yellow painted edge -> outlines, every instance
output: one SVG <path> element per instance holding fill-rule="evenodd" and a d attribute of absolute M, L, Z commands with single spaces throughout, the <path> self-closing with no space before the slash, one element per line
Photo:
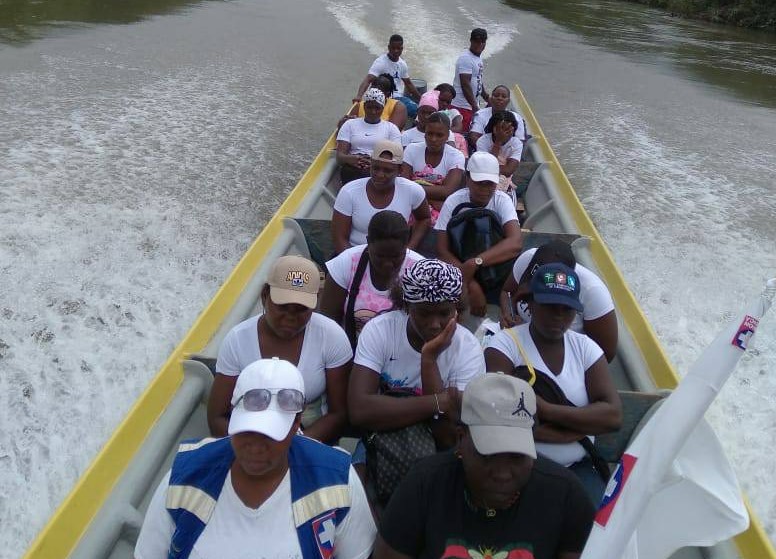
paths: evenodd
<path fill-rule="evenodd" d="M 655 383 L 660 388 L 673 389 L 678 381 L 678 376 L 658 341 L 654 331 L 643 313 L 598 231 L 582 205 L 545 136 L 523 94 L 518 86 L 513 87 L 515 101 L 528 124 L 529 128 L 543 155 L 544 160 L 551 163 L 550 168 L 561 196 L 580 233 L 591 238 L 590 249 L 594 260 L 615 301 L 618 313 L 631 333 L 645 360 Z"/>
<path fill-rule="evenodd" d="M 72 552 L 156 422 L 173 397 L 183 378 L 181 362 L 185 355 L 199 351 L 208 343 L 283 229 L 282 217 L 294 214 L 324 168 L 334 146 L 334 136 L 332 135 L 294 188 L 264 228 L 180 343 L 175 349 L 71 491 L 32 543 L 25 555 L 24 559 L 62 559 Z"/>
<path fill-rule="evenodd" d="M 650 374 L 657 387 L 671 389 L 677 385 L 679 378 L 663 349 L 653 329 L 637 302 L 598 231 L 577 196 L 519 86 L 515 85 L 513 89 L 514 99 L 534 138 L 538 143 L 545 160 L 552 163 L 551 169 L 560 193 L 580 233 L 591 238 L 591 253 L 602 278 L 611 292 L 618 313 L 631 333 L 645 360 Z M 750 527 L 735 538 L 736 545 L 741 555 L 747 559 L 776 559 L 776 551 L 745 497 L 745 502 L 750 518 Z"/>

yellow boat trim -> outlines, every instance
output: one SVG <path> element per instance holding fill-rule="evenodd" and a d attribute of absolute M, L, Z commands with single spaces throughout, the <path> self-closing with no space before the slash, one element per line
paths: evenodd
<path fill-rule="evenodd" d="M 513 99 L 539 147 L 544 161 L 551 163 L 550 169 L 564 203 L 574 221 L 579 233 L 591 238 L 590 248 L 593 259 L 615 302 L 617 312 L 630 332 L 646 363 L 651 377 L 658 388 L 673 389 L 678 383 L 679 377 L 664 351 L 652 327 L 637 302 L 598 231 L 577 196 L 519 86 L 515 85 L 513 89 Z M 745 503 L 750 517 L 750 527 L 734 539 L 741 556 L 747 559 L 776 559 L 776 551 L 746 499 Z"/>
<path fill-rule="evenodd" d="M 70 555 L 154 425 L 173 397 L 183 378 L 182 360 L 189 354 L 198 352 L 205 347 L 244 289 L 255 270 L 269 252 L 283 230 L 282 216 L 294 215 L 325 166 L 336 143 L 332 134 L 310 166 L 204 310 L 181 342 L 175 349 L 91 464 L 33 542 L 24 556 L 25 559 L 61 559 Z"/>

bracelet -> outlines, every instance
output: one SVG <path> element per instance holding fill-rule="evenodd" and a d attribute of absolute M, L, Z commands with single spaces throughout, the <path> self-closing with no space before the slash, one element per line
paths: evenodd
<path fill-rule="evenodd" d="M 439 402 L 437 393 L 434 393 L 435 403 L 436 401 L 437 412 L 433 417 L 434 419 L 438 419 L 440 415 L 444 415 L 444 412 L 441 410 Z"/>

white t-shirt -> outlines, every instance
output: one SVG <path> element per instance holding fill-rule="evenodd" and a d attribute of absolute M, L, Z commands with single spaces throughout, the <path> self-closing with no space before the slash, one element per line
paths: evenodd
<path fill-rule="evenodd" d="M 579 277 L 580 289 L 580 300 L 584 308 L 583 313 L 577 313 L 571 326 L 571 330 L 584 334 L 584 321 L 598 319 L 614 310 L 614 305 L 610 292 L 602 280 L 591 270 L 580 264 L 576 264 L 575 271 Z M 514 264 L 512 273 L 515 281 L 519 282 L 537 249 L 533 248 L 525 251 L 518 257 Z M 530 322 L 531 316 L 527 303 L 520 301 L 517 305 L 517 311 L 520 317 L 526 322 Z"/>
<path fill-rule="evenodd" d="M 379 291 L 372 283 L 369 262 L 367 264 L 354 306 L 355 326 L 357 336 L 368 321 L 378 315 L 390 310 L 393 306 L 389 295 L 389 289 Z M 329 275 L 335 283 L 349 293 L 361 257 L 367 245 L 359 245 L 347 249 L 327 262 L 326 265 Z M 407 249 L 403 263 L 399 271 L 399 276 L 407 268 L 424 257 L 417 252 Z M 347 310 L 349 296 L 345 296 L 344 309 Z"/>
<path fill-rule="evenodd" d="M 510 197 L 502 191 L 496 190 L 493 197 L 490 199 L 485 208 L 495 212 L 499 217 L 502 226 L 511 221 L 518 219 L 515 207 Z M 471 202 L 468 188 L 462 188 L 452 194 L 445 200 L 434 228 L 435 230 L 446 231 L 448 223 L 452 217 L 452 212 L 459 204 Z"/>
<path fill-rule="evenodd" d="M 407 336 L 408 314 L 403 311 L 392 311 L 374 318 L 366 324 L 359 337 L 354 363 L 364 366 L 380 374 L 382 386 L 397 389 L 406 389 L 418 395 L 422 393 L 420 370 L 421 354 L 411 346 Z M 485 365 L 482 350 L 475 336 L 461 325 L 457 326 L 450 345 L 440 353 L 437 362 L 441 378 L 445 386 L 454 386 L 462 391 L 471 379 L 485 372 Z"/>
<path fill-rule="evenodd" d="M 436 167 L 432 167 L 426 163 L 425 153 L 426 149 L 425 141 L 421 143 L 413 143 L 405 148 L 403 161 L 409 165 L 412 169 L 413 173 L 412 180 L 422 179 L 435 184 L 440 184 L 443 182 L 450 170 L 457 169 L 465 170 L 465 159 L 462 153 L 457 149 L 447 144 L 444 145 L 442 158 Z"/>
<path fill-rule="evenodd" d="M 493 111 L 493 107 L 487 107 L 479 110 L 473 117 L 470 131 L 475 133 L 484 134 L 484 129 L 488 122 L 492 116 Z M 525 141 L 526 137 L 526 130 L 525 121 L 521 115 L 514 111 L 510 111 L 516 118 L 518 124 L 515 136 L 522 141 Z"/>
<path fill-rule="evenodd" d="M 421 132 L 417 127 L 414 127 L 401 132 L 401 142 L 403 147 L 407 147 L 412 144 L 419 143 L 425 143 L 425 132 Z M 455 137 L 452 131 L 450 131 L 448 137 L 448 142 L 455 142 Z M 406 158 L 406 151 L 405 153 L 405 160 Z"/>
<path fill-rule="evenodd" d="M 455 73 L 453 85 L 457 93 L 451 103 L 452 106 L 467 109 L 473 109 L 463 94 L 460 79 L 460 74 L 467 74 L 471 75 L 470 82 L 472 91 L 476 100 L 482 91 L 483 87 L 483 81 L 484 63 L 480 57 L 474 54 L 469 50 L 465 50 L 458 58 L 456 62 Z"/>
<path fill-rule="evenodd" d="M 303 559 L 293 518 L 291 495 L 290 472 L 288 472 L 271 496 L 256 509 L 248 507 L 242 502 L 232 486 L 231 471 L 227 476 L 210 520 L 194 545 L 190 559 Z M 365 559 L 370 555 L 376 534 L 376 530 L 363 488 L 351 466 L 349 478 L 349 487 L 351 498 L 350 510 L 334 532 L 337 559 Z M 169 472 L 158 486 L 149 505 L 135 549 L 135 559 L 167 559 L 175 524 L 165 507 L 166 495 L 170 477 Z"/>
<path fill-rule="evenodd" d="M 298 366 L 304 380 L 306 402 L 312 402 L 326 392 L 326 369 L 336 368 L 348 362 L 352 357 L 352 350 L 346 334 L 338 324 L 326 316 L 314 312 L 305 330 Z M 257 325 L 261 314 L 246 320 L 233 327 L 226 336 L 220 346 L 216 366 L 216 372 L 230 376 L 238 376 L 247 365 L 259 359 L 275 357 L 271 355 L 262 356 L 259 345 Z"/>
<path fill-rule="evenodd" d="M 368 123 L 362 118 L 354 118 L 346 121 L 340 129 L 336 137 L 337 141 L 345 141 L 350 143 L 350 154 L 363 154 L 371 156 L 374 146 L 376 142 L 383 139 L 398 143 L 401 143 L 401 133 L 397 127 L 392 122 L 381 120 L 377 123 L 373 124 Z"/>
<path fill-rule="evenodd" d="M 352 246 L 366 244 L 366 239 L 369 222 L 376 213 L 383 210 L 392 210 L 398 212 L 408 220 L 413 211 L 425 202 L 426 197 L 424 188 L 413 181 L 400 177 L 395 178 L 394 195 L 389 205 L 383 208 L 374 208 L 369 201 L 366 188 L 369 177 L 350 181 L 342 187 L 335 200 L 334 209 L 344 215 L 351 217 L 351 229 L 349 241 Z"/>
<path fill-rule="evenodd" d="M 513 136 L 507 143 L 501 146 L 498 157 L 500 163 L 505 163 L 507 159 L 512 159 L 519 162 L 522 154 L 523 144 L 516 136 Z M 476 151 L 481 151 L 489 153 L 493 145 L 492 134 L 488 133 L 481 136 L 476 143 Z"/>
<path fill-rule="evenodd" d="M 396 89 L 392 97 L 402 97 L 404 89 L 403 78 L 409 78 L 409 72 L 407 63 L 401 57 L 395 62 L 388 57 L 387 53 L 377 57 L 369 69 L 368 74 L 376 77 L 384 73 L 390 74 L 393 78 Z"/>
<path fill-rule="evenodd" d="M 509 329 L 516 334 L 529 359 L 534 367 L 550 375 L 570 402 L 579 407 L 589 405 L 589 399 L 585 383 L 585 372 L 604 355 L 602 349 L 588 336 L 568 330 L 564 335 L 564 362 L 560 374 L 553 374 L 542 358 L 530 335 L 529 324 L 523 324 Z M 585 457 L 586 452 L 580 443 L 551 444 L 536 441 L 536 451 L 565 466 L 569 466 Z M 515 367 L 525 363 L 514 340 L 508 330 L 502 330 L 491 337 L 487 347 L 497 350 L 509 359 Z"/>

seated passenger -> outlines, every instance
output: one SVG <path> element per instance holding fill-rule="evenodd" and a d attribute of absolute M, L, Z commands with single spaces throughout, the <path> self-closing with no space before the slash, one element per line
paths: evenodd
<path fill-rule="evenodd" d="M 476 141 L 476 150 L 490 153 L 497 157 L 499 164 L 499 190 L 507 192 L 516 204 L 517 201 L 513 193 L 513 188 L 511 184 L 511 177 L 517 168 L 522 155 L 523 144 L 515 135 L 517 127 L 517 122 L 513 113 L 506 111 L 500 111 L 493 114 L 485 128 L 485 133 Z"/>
<path fill-rule="evenodd" d="M 343 123 L 337 135 L 336 160 L 341 165 L 340 176 L 343 185 L 353 180 L 369 176 L 370 164 L 370 155 L 376 142 L 382 139 L 400 143 L 401 133 L 394 123 L 381 120 L 381 115 L 386 102 L 385 96 L 379 89 L 371 88 L 364 95 L 365 116 L 362 118 L 350 119 Z"/>
<path fill-rule="evenodd" d="M 510 89 L 504 85 L 499 85 L 494 88 L 489 99 L 489 106 L 479 110 L 474 115 L 469 136 L 471 143 L 475 145 L 477 141 L 485 132 L 484 128 L 494 113 L 508 109 L 510 100 Z M 525 142 L 527 138 L 527 133 L 524 119 L 516 111 L 510 111 L 515 116 L 517 123 L 516 136 L 521 142 Z"/>
<path fill-rule="evenodd" d="M 404 148 L 413 143 L 425 142 L 425 128 L 427 120 L 438 108 L 438 96 L 439 92 L 434 91 L 424 93 L 420 99 L 416 122 L 416 126 L 402 132 L 401 138 L 401 142 Z M 455 139 L 453 134 L 450 131 L 446 141 L 454 146 Z"/>
<path fill-rule="evenodd" d="M 612 361 L 616 354 L 618 339 L 618 323 L 611 294 L 602 280 L 591 270 L 577 263 L 571 248 L 568 244 L 558 240 L 553 240 L 540 247 L 526 250 L 515 261 L 512 272 L 504 284 L 500 300 L 501 313 L 500 320 L 502 327 L 509 327 L 530 321 L 531 317 L 528 303 L 525 299 L 530 293 L 530 280 L 536 269 L 544 264 L 561 263 L 573 269 L 579 277 L 581 285 L 580 300 L 583 307 L 582 313 L 577 313 L 570 327 L 573 331 L 586 334 L 601 347 L 608 361 Z"/>
<path fill-rule="evenodd" d="M 462 277 L 459 269 L 438 260 L 426 259 L 417 262 L 405 270 L 398 285 L 391 292 L 395 310 L 374 318 L 367 323 L 359 336 L 354 366 L 349 385 L 348 406 L 351 423 L 370 432 L 391 431 L 426 422 L 432 422 L 432 432 L 438 448 L 449 448 L 454 442 L 454 426 L 456 418 L 458 390 L 463 390 L 472 378 L 485 372 L 481 347 L 472 333 L 457 323 L 457 308 L 462 296 Z M 362 445 L 354 455 L 354 463 L 364 462 Z M 401 394 L 408 397 L 393 397 Z"/>
<path fill-rule="evenodd" d="M 432 226 L 446 198 L 462 186 L 462 180 L 465 167 L 465 159 L 461 152 L 447 143 L 449 132 L 449 122 L 446 116 L 439 111 L 428 117 L 425 128 L 425 141 L 408 145 L 404 152 L 402 168 L 402 176 L 412 180 L 423 186 L 432 210 Z"/>
<path fill-rule="evenodd" d="M 583 311 L 580 299 L 580 279 L 572 269 L 562 264 L 554 263 L 540 266 L 531 278 L 531 322 L 498 332 L 491 338 L 485 353 L 488 370 L 511 373 L 519 366 L 534 366 L 536 375 L 535 390 L 545 397 L 538 398 L 538 418 L 540 423 L 535 432 L 538 452 L 575 472 L 584 486 L 593 503 L 599 503 L 609 474 L 596 469 L 594 458 L 585 447 L 592 447 L 593 435 L 615 431 L 621 426 L 622 414 L 620 398 L 609 374 L 606 360 L 600 347 L 587 336 L 568 330 L 577 312 Z M 548 391 L 540 392 L 539 387 L 551 388 L 555 401 L 549 401 Z"/>
<path fill-rule="evenodd" d="M 389 293 L 390 287 L 399 274 L 415 262 L 424 258 L 420 254 L 407 249 L 410 233 L 409 225 L 401 214 L 390 210 L 382 210 L 375 214 L 369 222 L 367 244 L 349 248 L 326 263 L 328 272 L 321 300 L 320 312 L 343 326 L 353 346 L 358 335 L 367 321 L 393 308 Z M 353 283 L 359 278 L 358 284 Z"/>
<path fill-rule="evenodd" d="M 425 192 L 421 186 L 414 182 L 399 176 L 403 155 L 403 149 L 398 143 L 382 140 L 375 143 L 370 166 L 370 177 L 356 180 L 344 185 L 337 195 L 334 205 L 332 224 L 332 232 L 336 255 L 351 247 L 366 244 L 368 223 L 379 210 L 388 209 L 398 212 L 409 222 L 410 216 L 414 217 L 414 223 L 408 246 L 414 250 L 423 238 L 429 226 L 430 212 Z"/>
<path fill-rule="evenodd" d="M 402 103 L 393 97 L 395 90 L 395 86 L 392 77 L 388 74 L 381 74 L 371 82 L 370 87 L 378 89 L 385 95 L 386 103 L 381 114 L 381 120 L 389 121 L 395 124 L 400 131 L 403 130 L 408 118 L 406 106 Z M 364 101 L 360 101 L 352 107 L 350 112 L 338 123 L 338 130 L 347 119 L 356 118 L 362 118 L 365 116 Z"/>
<path fill-rule="evenodd" d="M 399 486 L 382 516 L 373 559 L 450 558 L 577 559 L 580 555 L 592 526 L 594 511 L 577 479 L 563 468 L 551 461 L 537 456 L 532 430 L 537 405 L 533 391 L 526 381 L 498 373 L 488 373 L 471 381 L 464 392 L 456 453 L 441 453 L 417 463 Z"/>
<path fill-rule="evenodd" d="M 251 556 L 259 549 L 261 557 L 319 557 L 320 549 L 337 549 L 337 559 L 365 559 L 370 556 L 376 531 L 363 487 L 354 472 L 346 453 L 297 434 L 302 421 L 305 388 L 302 375 L 291 363 L 277 359 L 264 359 L 248 365 L 237 379 L 231 399 L 234 408 L 228 426 L 229 437 L 181 445 L 169 473 L 160 482 L 149 504 L 134 553 L 136 559 L 161 559 L 172 557 L 223 559 Z M 339 499 L 310 498 L 321 492 L 336 493 Z M 325 538 L 321 536 L 321 528 L 325 528 Z"/>
<path fill-rule="evenodd" d="M 468 161 L 467 187 L 457 191 L 449 196 L 445 202 L 435 225 L 437 252 L 441 259 L 454 265 L 461 269 L 468 291 L 470 312 L 477 316 L 485 316 L 488 301 L 496 304 L 502 286 L 511 269 L 511 264 L 522 248 L 522 235 L 514 204 L 507 194 L 496 189 L 499 176 L 499 163 L 493 155 L 483 152 L 475 152 Z M 490 210 L 486 212 L 469 212 L 486 214 L 484 218 L 492 220 L 487 224 L 488 235 L 464 232 L 462 240 L 450 235 L 449 224 L 453 218 L 470 209 L 475 210 Z M 496 240 L 492 235 L 497 229 L 501 229 L 501 236 L 495 243 L 487 240 Z"/>
<path fill-rule="evenodd" d="M 242 370 L 257 359 L 276 357 L 287 360 L 299 368 L 305 380 L 305 400 L 307 404 L 302 417 L 302 426 L 307 436 L 329 443 L 337 441 L 347 422 L 346 407 L 346 392 L 353 351 L 342 328 L 329 318 L 315 312 L 320 284 L 320 273 L 313 262 L 298 256 L 284 256 L 277 259 L 261 292 L 262 313 L 240 323 L 230 330 L 221 343 L 216 364 L 216 373 L 211 390 L 208 405 L 208 422 L 211 434 L 216 437 L 225 437 L 234 400 L 233 392 Z"/>
<path fill-rule="evenodd" d="M 451 101 L 456 97 L 455 89 L 451 84 L 445 83 L 440 83 L 434 90 L 439 92 L 438 97 L 438 110 L 445 113 L 450 120 L 451 131 L 461 134 L 462 130 L 462 116 L 458 110 L 451 106 Z"/>

